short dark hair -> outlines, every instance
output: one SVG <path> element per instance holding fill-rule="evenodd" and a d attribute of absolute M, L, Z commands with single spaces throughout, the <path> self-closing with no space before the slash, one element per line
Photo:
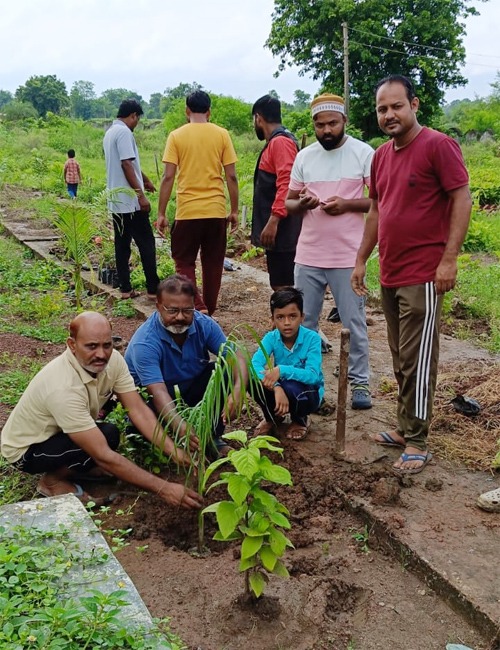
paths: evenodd
<path fill-rule="evenodd" d="M 270 304 L 271 314 L 273 315 L 276 308 L 283 308 L 291 304 L 296 304 L 301 314 L 303 314 L 303 292 L 293 287 L 286 287 L 278 290 L 273 293 L 270 299 Z"/>
<path fill-rule="evenodd" d="M 186 98 L 186 106 L 194 113 L 206 113 L 210 110 L 211 104 L 211 100 L 208 94 L 204 91 L 200 90 L 196 90 L 190 94 Z"/>
<path fill-rule="evenodd" d="M 70 158 L 74 158 L 75 156 L 75 150 L 73 149 L 69 149 L 67 152 L 68 157 Z"/>
<path fill-rule="evenodd" d="M 398 83 L 402 85 L 405 89 L 407 97 L 410 103 L 416 96 L 414 86 L 412 82 L 409 78 L 402 75 L 397 74 L 389 75 L 378 82 L 375 91 L 375 95 L 376 95 L 381 86 L 387 83 Z"/>
<path fill-rule="evenodd" d="M 122 101 L 119 107 L 117 115 L 118 118 L 124 118 L 128 117 L 135 112 L 139 116 L 143 115 L 143 110 L 141 106 L 137 100 L 131 99 L 127 99 Z"/>
<path fill-rule="evenodd" d="M 188 295 L 194 298 L 195 296 L 195 289 L 190 279 L 186 276 L 179 274 L 174 274 L 161 281 L 158 286 L 156 294 L 159 301 L 163 293 L 175 295 L 183 294 Z"/>
<path fill-rule="evenodd" d="M 258 114 L 268 123 L 281 123 L 281 103 L 278 99 L 268 94 L 258 99 L 254 104 L 252 108 L 252 116 Z"/>

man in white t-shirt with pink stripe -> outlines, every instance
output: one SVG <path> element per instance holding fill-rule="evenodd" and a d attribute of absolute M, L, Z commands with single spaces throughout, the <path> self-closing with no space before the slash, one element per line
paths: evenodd
<path fill-rule="evenodd" d="M 293 165 L 286 205 L 288 212 L 302 214 L 303 218 L 295 260 L 295 286 L 304 293 L 305 327 L 318 331 L 326 286 L 330 287 L 343 325 L 350 330 L 351 340 L 348 375 L 352 391 L 352 409 L 372 408 L 369 386 L 369 357 L 364 298 L 357 296 L 351 288 L 350 278 L 364 229 L 364 214 L 369 210 L 370 200 L 364 196 L 365 187 L 369 187 L 371 160 L 374 152 L 370 146 L 345 133 L 346 116 L 344 100 L 337 95 L 323 94 L 312 100 L 311 109 L 317 142 L 300 151 Z"/>

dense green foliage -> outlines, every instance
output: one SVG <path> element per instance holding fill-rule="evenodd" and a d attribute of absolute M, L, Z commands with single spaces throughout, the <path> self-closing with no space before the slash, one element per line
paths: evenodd
<path fill-rule="evenodd" d="M 280 72 L 288 65 L 296 65 L 322 82 L 324 89 L 343 95 L 344 80 L 342 23 L 347 22 L 349 33 L 349 69 L 350 73 L 351 117 L 369 139 L 378 133 L 373 108 L 374 87 L 380 79 L 392 73 L 407 75 L 415 81 L 421 105 L 423 123 L 428 123 L 438 110 L 446 88 L 466 84 L 459 68 L 465 61 L 463 41 L 465 30 L 463 18 L 476 12 L 468 0 L 327 0 L 319 3 L 307 0 L 275 0 L 272 28 L 267 43 L 273 54 L 281 57 Z"/>
<path fill-rule="evenodd" d="M 66 88 L 65 83 L 57 79 L 55 75 L 46 75 L 44 76 L 33 76 L 28 79 L 24 86 L 20 86 L 16 92 L 16 98 L 18 101 L 31 103 L 41 117 L 46 116 L 48 112 L 56 113 L 60 113 L 63 108 L 67 106 L 69 100 Z"/>
<path fill-rule="evenodd" d="M 150 627 L 124 623 L 122 609 L 129 604 L 127 592 L 121 588 L 107 595 L 98 589 L 89 589 L 85 595 L 78 595 L 79 588 L 74 585 L 75 570 L 79 567 L 87 572 L 109 559 L 106 551 L 91 544 L 87 550 L 76 542 L 65 528 L 48 532 L 32 528 L 16 527 L 12 531 L 0 526 L 0 647 L 15 650 L 30 648 L 42 650 L 72 650 L 98 648 L 141 650 L 180 650 L 185 647 L 177 636 L 170 632 L 167 620 L 158 621 Z"/>

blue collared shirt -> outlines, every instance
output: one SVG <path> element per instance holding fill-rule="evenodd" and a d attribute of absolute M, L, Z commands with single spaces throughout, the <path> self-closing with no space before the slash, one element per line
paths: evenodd
<path fill-rule="evenodd" d="M 292 349 L 288 349 L 284 344 L 279 330 L 275 329 L 265 335 L 261 342 L 268 355 L 273 358 L 273 365 L 280 367 L 280 379 L 296 380 L 306 385 L 318 388 L 321 400 L 324 394 L 324 380 L 322 370 L 321 339 L 318 333 L 301 325 L 295 342 Z M 268 367 L 263 351 L 259 348 L 252 357 L 252 365 L 258 376 L 262 379 Z"/>
<path fill-rule="evenodd" d="M 181 348 L 177 345 L 171 335 L 161 323 L 159 314 L 156 310 L 138 329 L 132 337 L 125 353 L 125 359 L 136 385 L 145 386 L 156 383 L 165 383 L 169 392 L 178 384 L 181 389 L 203 372 L 210 360 L 209 353 L 218 354 L 221 345 L 227 340 L 221 328 L 212 318 L 195 311 L 193 321 L 188 330 L 186 340 Z"/>

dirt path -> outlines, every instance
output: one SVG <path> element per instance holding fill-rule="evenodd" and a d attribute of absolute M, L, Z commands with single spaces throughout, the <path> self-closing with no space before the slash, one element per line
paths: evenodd
<path fill-rule="evenodd" d="M 493 487 L 487 474 L 467 471 L 439 458 L 421 475 L 403 487 L 390 475 L 390 465 L 397 454 L 372 446 L 367 436 L 394 425 L 394 395 L 384 390 L 393 378 L 382 315 L 372 308 L 368 313 L 374 408 L 366 412 L 347 411 L 347 459 L 341 462 L 332 455 L 336 415 L 314 416 L 311 436 L 301 444 L 283 440 L 285 451 L 284 463 L 292 472 L 294 487 L 276 493 L 293 514 L 291 537 L 296 549 L 286 555 L 292 578 L 288 581 L 271 578 L 267 594 L 279 599 L 280 613 L 270 618 L 255 611 L 241 611 L 234 601 L 243 588 L 234 547 L 212 542 L 210 557 L 194 558 L 186 551 L 194 545 L 196 528 L 193 516 L 165 509 L 153 496 L 123 497 L 106 522 L 105 528 L 133 528 L 129 546 L 117 554 L 154 616 L 171 616 L 173 627 L 193 650 L 374 650 L 444 650 L 447 642 L 463 643 L 476 650 L 493 647 L 486 640 L 493 635 L 484 620 L 500 622 L 500 593 L 494 570 L 499 563 L 498 532 L 500 518 L 479 512 L 473 505 L 478 492 Z M 268 326 L 268 278 L 253 268 L 225 274 L 217 318 L 228 333 L 238 323 L 248 323 L 262 336 Z M 418 558 L 428 564 L 427 580 L 441 590 L 434 577 L 447 572 L 451 593 L 456 588 L 478 605 L 475 629 L 456 613 L 425 583 L 408 570 L 416 561 L 407 548 L 416 548 Z M 442 369 L 465 363 L 471 368 L 488 368 L 495 360 L 479 349 L 443 336 Z M 333 375 L 337 360 L 339 325 L 321 322 L 335 349 L 323 359 L 328 402 L 336 403 L 336 380 Z M 59 351 L 22 337 L 0 334 L 0 350 L 30 354 L 44 346 L 43 361 Z M 115 318 L 114 332 L 128 339 L 140 321 Z M 402 551 L 396 556 L 381 544 L 387 537 Z M 259 420 L 256 411 L 242 423 L 250 428 Z M 209 520 L 207 536 L 215 531 Z M 326 302 L 325 315 L 332 303 Z"/>

